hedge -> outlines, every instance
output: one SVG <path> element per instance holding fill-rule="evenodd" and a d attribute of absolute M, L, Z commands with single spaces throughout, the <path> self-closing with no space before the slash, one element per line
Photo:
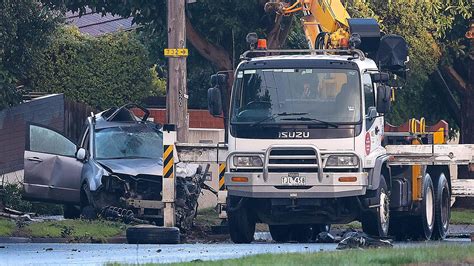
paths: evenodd
<path fill-rule="evenodd" d="M 33 69 L 30 74 L 30 88 L 35 91 L 39 91 L 51 93 L 63 93 L 70 99 L 86 103 L 94 107 L 102 109 L 130 102 L 139 102 L 146 97 L 160 92 L 158 86 L 163 86 L 162 82 L 157 82 L 156 72 L 151 69 L 152 65 L 149 59 L 147 50 L 135 36 L 133 32 L 125 32 L 99 37 L 94 37 L 80 33 L 77 27 L 66 26 L 59 29 L 56 33 L 53 42 L 33 61 Z"/>

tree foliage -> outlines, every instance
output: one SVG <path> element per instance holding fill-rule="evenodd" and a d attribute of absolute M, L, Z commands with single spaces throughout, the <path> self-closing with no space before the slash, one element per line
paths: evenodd
<path fill-rule="evenodd" d="M 71 99 L 87 103 L 92 106 L 102 109 L 123 104 L 129 102 L 138 102 L 149 95 L 157 94 L 157 88 L 165 85 L 157 79 L 155 70 L 149 70 L 152 65 L 149 61 L 147 50 L 132 33 L 122 33 L 95 38 L 81 33 L 76 27 L 62 27 L 55 34 L 54 39 L 46 49 L 34 60 L 33 67 L 29 75 L 30 85 L 33 89 L 53 93 L 63 93 Z"/>
<path fill-rule="evenodd" d="M 459 37 L 454 38 L 453 30 L 462 25 L 466 25 L 465 21 L 471 18 L 471 5 L 468 0 L 437 0 L 429 1 L 395 0 L 378 1 L 374 0 L 346 0 L 349 11 L 353 17 L 375 17 L 381 25 L 383 31 L 401 35 L 406 39 L 410 47 L 410 57 L 408 78 L 404 89 L 398 91 L 393 113 L 388 116 L 389 120 L 395 124 L 400 124 L 412 117 L 418 118 L 425 117 L 430 124 L 442 119 L 446 119 L 454 126 L 454 119 L 449 115 L 445 99 L 441 98 L 437 92 L 436 86 L 431 79 L 431 75 L 438 67 L 442 61 L 452 57 L 455 47 L 463 49 L 459 45 Z"/>
<path fill-rule="evenodd" d="M 59 12 L 53 12 L 47 7 L 43 7 L 38 1 L 32 0 L 2 0 L 0 3 L 0 109 L 11 106 L 20 102 L 21 98 L 21 93 L 15 88 L 20 85 L 24 85 L 27 74 L 31 67 L 32 60 L 37 52 L 46 45 L 58 24 L 62 21 L 62 17 Z"/>

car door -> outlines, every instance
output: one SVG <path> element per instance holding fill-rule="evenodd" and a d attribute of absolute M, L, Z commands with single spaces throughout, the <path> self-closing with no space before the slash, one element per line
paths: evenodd
<path fill-rule="evenodd" d="M 75 158 L 77 147 L 73 142 L 56 131 L 45 127 L 34 124 L 27 124 L 26 144 L 24 158 L 24 198 L 32 200 L 48 201 L 60 203 L 80 203 L 81 174 L 82 174 L 83 163 Z"/>

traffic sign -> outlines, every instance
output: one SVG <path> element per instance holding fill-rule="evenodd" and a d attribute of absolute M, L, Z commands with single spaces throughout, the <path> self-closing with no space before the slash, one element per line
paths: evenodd
<path fill-rule="evenodd" d="M 189 54 L 189 52 L 187 48 L 166 48 L 168 49 L 164 49 L 164 55 L 167 57 L 187 57 Z"/>

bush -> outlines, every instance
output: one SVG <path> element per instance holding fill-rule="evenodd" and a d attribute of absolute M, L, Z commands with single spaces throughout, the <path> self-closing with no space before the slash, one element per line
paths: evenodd
<path fill-rule="evenodd" d="M 157 93 L 154 72 L 149 69 L 153 66 L 149 61 L 147 50 L 135 37 L 134 33 L 127 32 L 104 36 L 96 38 L 80 33 L 76 27 L 66 26 L 58 30 L 53 41 L 34 61 L 30 77 L 30 86 L 32 90 L 53 93 L 63 93 L 70 99 L 86 103 L 94 107 L 102 109 L 130 102 L 138 102 L 144 98 Z"/>
<path fill-rule="evenodd" d="M 8 184 L 3 188 L 5 189 L 3 197 L 3 204 L 7 207 L 20 211 L 30 213 L 36 213 L 42 215 L 60 215 L 63 213 L 61 205 L 46 203 L 30 202 L 22 199 L 22 189 L 19 185 L 15 184 Z"/>

